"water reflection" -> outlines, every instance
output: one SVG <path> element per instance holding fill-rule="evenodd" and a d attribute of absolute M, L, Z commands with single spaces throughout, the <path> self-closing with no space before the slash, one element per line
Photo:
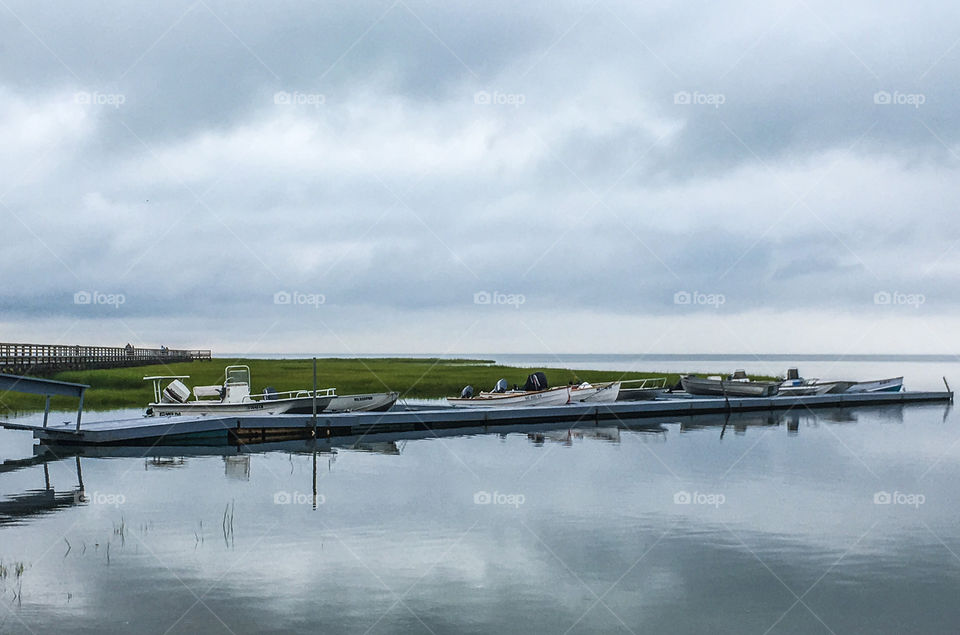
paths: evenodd
<path fill-rule="evenodd" d="M 0 527 L 0 561 L 24 561 L 22 606 L 0 611 L 0 632 L 152 631 L 315 632 L 656 632 L 827 632 L 820 620 L 835 632 L 949 632 L 960 619 L 953 597 L 960 584 L 960 568 L 949 551 L 960 552 L 955 483 L 960 474 L 955 417 L 942 407 L 911 407 L 888 410 L 759 412 L 698 418 L 627 420 L 615 425 L 550 425 L 410 433 L 211 447 L 34 447 L 34 456 L 0 463 Z M 873 502 L 880 490 L 926 496 L 920 507 Z"/>
<path fill-rule="evenodd" d="M 27 459 L 7 461 L 0 465 L 0 474 L 32 467 L 38 464 L 42 465 L 43 481 L 43 489 L 31 489 L 0 499 L 0 525 L 19 522 L 38 516 L 51 513 L 63 508 L 81 504 L 84 498 L 84 492 L 80 458 L 76 457 L 76 486 L 69 490 L 58 492 L 52 486 L 48 461 L 41 456 Z"/>

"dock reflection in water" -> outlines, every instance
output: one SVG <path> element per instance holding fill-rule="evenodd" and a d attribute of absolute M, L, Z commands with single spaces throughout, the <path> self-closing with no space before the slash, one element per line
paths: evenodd
<path fill-rule="evenodd" d="M 960 620 L 954 594 L 960 583 L 960 533 L 955 485 L 960 475 L 957 417 L 943 405 L 748 414 L 612 422 L 389 434 L 216 447 L 35 446 L 35 455 L 0 462 L 0 561 L 25 563 L 18 602 L 0 609 L 0 632 L 254 632 L 271 631 L 384 632 L 704 632 L 903 632 L 950 632 Z M 12 595 L 10 579 L 0 581 L 0 594 Z"/>

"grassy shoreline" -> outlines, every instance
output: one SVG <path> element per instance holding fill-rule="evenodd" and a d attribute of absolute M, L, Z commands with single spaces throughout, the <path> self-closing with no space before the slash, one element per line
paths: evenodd
<path fill-rule="evenodd" d="M 506 378 L 510 384 L 523 384 L 527 375 L 538 370 L 545 372 L 551 385 L 563 385 L 571 381 L 625 380 L 666 377 L 669 385 L 678 382 L 679 373 L 627 372 L 604 370 L 576 370 L 546 367 L 531 368 L 496 365 L 491 360 L 414 358 L 324 358 L 317 360 L 318 388 L 336 387 L 340 394 L 393 391 L 410 398 L 441 398 L 459 394 L 462 387 L 469 384 L 479 389 L 491 389 L 499 378 Z M 152 375 L 189 375 L 188 386 L 222 384 L 224 367 L 229 364 L 244 364 L 250 366 L 254 392 L 259 393 L 268 385 L 279 391 L 309 389 L 313 382 L 312 359 L 218 359 L 213 361 L 150 365 L 124 368 L 60 372 L 50 377 L 58 380 L 89 384 L 84 407 L 90 410 L 145 407 L 152 398 L 152 386 L 141 377 Z M 0 395 L 0 413 L 23 412 L 43 409 L 43 397 L 8 393 Z M 54 397 L 52 407 L 59 410 L 75 410 L 75 400 Z"/>

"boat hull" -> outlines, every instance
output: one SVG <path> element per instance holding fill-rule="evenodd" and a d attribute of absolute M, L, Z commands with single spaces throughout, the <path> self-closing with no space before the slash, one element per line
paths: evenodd
<path fill-rule="evenodd" d="M 481 393 L 480 397 L 468 398 L 447 398 L 449 405 L 456 407 L 520 407 L 553 406 L 568 404 L 570 397 L 570 389 L 566 387 L 560 387 L 541 391 L 532 391 L 497 393 Z"/>
<path fill-rule="evenodd" d="M 618 395 L 617 401 L 639 401 L 654 400 L 667 392 L 667 388 L 621 388 Z"/>
<path fill-rule="evenodd" d="M 186 415 L 193 414 L 197 415 L 216 414 L 220 415 L 269 414 L 292 414 L 313 413 L 313 400 L 310 396 L 285 399 L 261 399 L 236 403 L 229 403 L 197 401 L 182 403 L 167 403 L 151 404 L 147 407 L 150 414 L 159 415 Z M 324 411 L 328 406 L 333 398 L 329 397 L 316 397 L 316 407 L 318 413 Z"/>
<path fill-rule="evenodd" d="M 399 398 L 399 393 L 395 392 L 337 396 L 333 397 L 331 401 L 324 411 L 328 414 L 332 412 L 381 412 L 389 410 Z"/>
<path fill-rule="evenodd" d="M 570 403 L 580 402 L 595 403 L 611 403 L 617 401 L 620 392 L 621 382 L 611 382 L 613 383 L 595 385 L 585 389 L 575 388 L 571 388 L 570 393 Z"/>
<path fill-rule="evenodd" d="M 812 395 L 835 394 L 846 392 L 856 382 L 842 381 L 830 381 L 826 382 L 810 381 L 812 382 L 793 385 L 787 385 L 781 384 L 778 394 L 782 396 L 803 396 Z"/>
<path fill-rule="evenodd" d="M 901 392 L 903 384 L 903 377 L 855 383 L 844 392 L 851 393 L 898 392 Z"/>

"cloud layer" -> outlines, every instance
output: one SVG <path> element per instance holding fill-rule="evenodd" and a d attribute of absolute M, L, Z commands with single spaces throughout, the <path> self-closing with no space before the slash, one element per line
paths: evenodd
<path fill-rule="evenodd" d="M 256 351 L 409 352 L 550 350 L 568 352 L 810 351 L 949 352 L 955 345 L 958 269 L 957 88 L 960 48 L 950 28 L 960 8 L 936 2 L 913 8 L 859 3 L 838 8 L 825 2 L 683 7 L 608 2 L 520 7 L 503 3 L 445 6 L 403 1 L 322 6 L 293 2 L 257 7 L 203 1 L 131 6 L 124 2 L 50 7 L 15 1 L 0 10 L 4 63 L 0 71 L 0 204 L 5 232 L 0 320 L 6 340 L 160 343 Z M 77 291 L 123 294 L 124 304 L 75 304 Z M 476 292 L 524 298 L 522 303 L 474 304 Z M 309 301 L 274 304 L 281 291 L 298 292 Z"/>

